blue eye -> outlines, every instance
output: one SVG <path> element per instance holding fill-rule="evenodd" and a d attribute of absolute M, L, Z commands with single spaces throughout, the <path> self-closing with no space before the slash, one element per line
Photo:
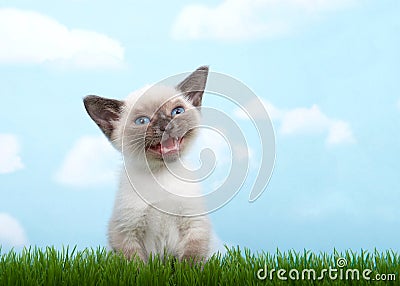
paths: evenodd
<path fill-rule="evenodd" d="M 142 117 L 138 117 L 135 121 L 135 124 L 138 125 L 142 125 L 150 123 L 150 119 L 149 118 L 145 116 L 140 116 Z"/>
<path fill-rule="evenodd" d="M 173 109 L 171 113 L 171 115 L 173 118 L 176 114 L 177 115 L 181 114 L 185 112 L 185 109 L 182 107 L 177 107 Z"/>

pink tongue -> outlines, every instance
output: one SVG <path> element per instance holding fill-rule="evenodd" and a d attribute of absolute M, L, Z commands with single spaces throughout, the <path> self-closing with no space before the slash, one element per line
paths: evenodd
<path fill-rule="evenodd" d="M 172 138 L 170 138 L 166 140 L 161 142 L 161 153 L 165 154 L 166 153 L 173 151 L 175 152 L 178 151 L 179 147 L 178 141 Z"/>

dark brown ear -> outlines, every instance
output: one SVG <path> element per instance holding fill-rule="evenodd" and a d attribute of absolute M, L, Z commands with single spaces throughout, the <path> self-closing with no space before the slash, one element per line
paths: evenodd
<path fill-rule="evenodd" d="M 198 68 L 180 83 L 177 85 L 177 89 L 184 93 L 186 97 L 190 100 L 195 107 L 201 107 L 202 98 L 205 88 L 207 80 L 209 70 L 208 66 L 202 66 Z"/>
<path fill-rule="evenodd" d="M 100 128 L 107 137 L 111 140 L 111 135 L 114 129 L 113 123 L 119 120 L 123 104 L 123 101 L 113 99 L 109 99 L 93 95 L 89 95 L 84 98 L 84 103 L 86 110 L 90 116 Z"/>

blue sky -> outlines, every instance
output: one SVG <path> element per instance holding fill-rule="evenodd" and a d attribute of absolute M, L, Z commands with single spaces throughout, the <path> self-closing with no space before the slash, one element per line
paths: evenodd
<path fill-rule="evenodd" d="M 239 194 L 228 204 L 211 215 L 216 234 L 222 243 L 237 244 L 256 250 L 292 249 L 331 250 L 335 247 L 339 249 L 399 249 L 400 197 L 400 135 L 398 131 L 400 126 L 400 37 L 400 2 L 393 0 L 389 1 L 333 0 L 237 1 L 231 0 L 184 3 L 171 1 L 157 3 L 130 1 L 119 2 L 84 0 L 43 1 L 8 1 L 0 0 L 0 243 L 5 247 L 28 245 L 76 245 L 80 247 L 106 245 L 106 229 L 117 185 L 116 176 L 120 159 L 85 112 L 82 102 L 83 95 L 94 94 L 121 99 L 136 89 L 174 74 L 193 70 L 207 63 L 212 71 L 221 72 L 239 79 L 262 98 L 274 124 L 276 135 L 276 158 L 275 169 L 268 188 L 256 202 L 248 203 L 249 186 L 255 175 L 253 168 L 249 175 L 249 180 Z M 250 123 L 239 111 L 233 109 L 232 115 L 244 128 Z M 257 141 L 249 134 L 249 143 L 257 158 Z M 211 106 L 215 103 L 212 98 L 204 99 Z"/>

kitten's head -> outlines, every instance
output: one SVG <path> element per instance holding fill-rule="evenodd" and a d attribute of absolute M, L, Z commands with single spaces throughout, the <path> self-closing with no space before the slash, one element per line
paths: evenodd
<path fill-rule="evenodd" d="M 132 158 L 136 161 L 145 160 L 151 165 L 159 165 L 166 161 L 174 161 L 185 151 L 196 133 L 196 128 L 200 122 L 200 108 L 208 74 L 208 67 L 202 66 L 195 71 L 175 87 L 169 87 L 156 85 L 134 92 L 124 101 L 109 99 L 91 95 L 84 98 L 85 107 L 88 113 L 115 147 L 123 152 L 127 159 Z"/>

